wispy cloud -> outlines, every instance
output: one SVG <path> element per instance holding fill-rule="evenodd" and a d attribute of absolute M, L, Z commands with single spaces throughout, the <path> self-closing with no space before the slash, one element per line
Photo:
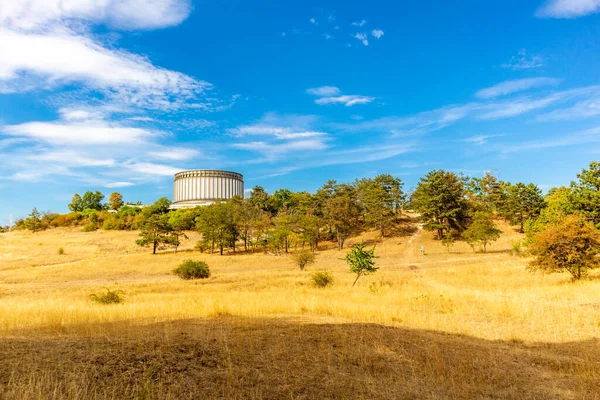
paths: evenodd
<path fill-rule="evenodd" d="M 545 86 L 554 86 L 560 84 L 561 80 L 552 78 L 542 77 L 537 78 L 530 78 L 506 81 L 496 85 L 481 90 L 476 93 L 476 96 L 483 99 L 488 99 L 498 97 Z"/>
<path fill-rule="evenodd" d="M 537 68 L 544 66 L 542 57 L 533 55 L 534 56 L 529 55 L 526 49 L 521 49 L 516 56 L 513 56 L 508 63 L 502 64 L 501 67 L 505 68 L 509 68 L 513 70 L 521 70 Z"/>
<path fill-rule="evenodd" d="M 315 100 L 316 104 L 324 105 L 329 104 L 343 104 L 348 107 L 359 104 L 368 104 L 376 99 L 373 97 L 357 95 L 341 95 L 343 96 L 327 97 L 323 97 Z"/>
<path fill-rule="evenodd" d="M 109 188 L 122 188 L 127 187 L 134 186 L 134 183 L 130 182 L 123 181 L 119 182 L 111 182 L 104 184 L 104 187 Z"/>
<path fill-rule="evenodd" d="M 544 140 L 530 141 L 511 145 L 503 147 L 500 149 L 502 153 L 511 153 L 525 151 L 538 150 L 550 148 L 565 147 L 584 144 L 600 143 L 600 127 L 596 127 L 590 129 L 568 134 L 553 138 L 545 138 Z"/>
<path fill-rule="evenodd" d="M 339 88 L 332 86 L 321 86 L 323 87 L 311 88 L 307 89 L 306 92 L 311 95 L 320 96 L 334 96 L 340 94 L 341 92 Z"/>
<path fill-rule="evenodd" d="M 488 135 L 477 135 L 466 138 L 461 140 L 462 142 L 471 143 L 480 146 L 487 143 L 489 138 L 490 139 L 496 137 L 500 137 L 504 135 L 495 134 L 492 134 Z"/>
<path fill-rule="evenodd" d="M 367 104 L 375 100 L 375 97 L 356 95 L 341 95 L 339 88 L 332 86 L 324 86 L 322 87 L 306 89 L 306 93 L 320 97 L 314 101 L 315 103 L 320 105 L 335 104 L 343 104 L 348 107 L 359 104 Z"/>
<path fill-rule="evenodd" d="M 352 22 L 352 24 L 350 25 L 360 27 L 364 26 L 367 22 L 367 21 L 363 19 L 364 20 L 362 20 L 358 22 Z"/>
<path fill-rule="evenodd" d="M 310 18 L 309 22 L 312 24 L 316 25 L 317 24 L 318 24 L 315 18 Z"/>
<path fill-rule="evenodd" d="M 382 30 L 376 29 L 371 32 L 372 36 L 378 39 L 379 39 L 384 35 L 384 31 Z"/>
<path fill-rule="evenodd" d="M 368 46 L 369 44 L 367 37 L 368 36 L 364 33 L 357 33 L 353 35 L 353 37 L 360 41 L 364 46 Z"/>
<path fill-rule="evenodd" d="M 80 0 L 68 2 L 61 0 L 3 0 L 3 7 L 0 14 L 0 24 L 20 29 L 31 29 L 71 20 L 81 20 L 93 23 L 105 23 L 113 27 L 127 29 L 154 29 L 177 25 L 187 18 L 191 10 L 190 0 L 163 0 L 159 1 L 137 0 L 104 1 L 92 0 Z"/>
<path fill-rule="evenodd" d="M 310 115 L 279 115 L 275 113 L 268 113 L 255 123 L 250 125 L 242 125 L 229 130 L 230 133 L 238 137 L 248 136 L 261 137 L 262 140 L 258 140 L 247 142 L 240 142 L 232 144 L 231 147 L 261 153 L 266 157 L 264 161 L 269 161 L 291 152 L 303 152 L 309 150 L 321 150 L 327 148 L 328 133 L 313 129 L 313 126 L 317 120 L 317 117 Z"/>
<path fill-rule="evenodd" d="M 600 0 L 549 0 L 540 8 L 536 11 L 536 16 L 542 18 L 575 18 L 591 14 L 598 13 L 600 10 Z"/>

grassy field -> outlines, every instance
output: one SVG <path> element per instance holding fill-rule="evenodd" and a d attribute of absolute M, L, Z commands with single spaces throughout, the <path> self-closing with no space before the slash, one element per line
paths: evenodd
<path fill-rule="evenodd" d="M 53 230 L 39 233 L 13 232 L 0 235 L 0 394 L 9 398 L 485 398 L 600 398 L 600 280 L 597 274 L 585 281 L 572 283 L 568 275 L 535 275 L 525 269 L 527 259 L 510 254 L 511 242 L 521 237 L 512 227 L 499 223 L 504 235 L 481 255 L 460 241 L 448 251 L 427 232 L 421 231 L 411 222 L 404 234 L 382 240 L 375 231 L 349 241 L 349 247 L 361 239 L 377 246 L 379 272 L 359 279 L 356 288 L 343 258 L 347 250 L 337 251 L 332 244 L 317 253 L 317 263 L 303 272 L 293 265 L 292 257 L 260 253 L 250 254 L 206 255 L 192 250 L 198 236 L 192 233 L 177 254 L 167 252 L 155 256 L 135 245 L 136 232 Z M 170 272 L 188 257 L 208 262 L 213 277 L 202 281 L 182 281 Z M 106 287 L 124 291 L 125 303 L 116 305 L 99 305 L 88 297 Z M 311 286 L 310 273 L 324 268 L 335 276 L 334 287 L 321 289 Z"/>

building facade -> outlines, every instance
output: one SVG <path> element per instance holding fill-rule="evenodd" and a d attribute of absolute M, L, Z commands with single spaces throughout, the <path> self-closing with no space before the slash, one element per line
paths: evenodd
<path fill-rule="evenodd" d="M 177 173 L 174 177 L 174 192 L 172 209 L 185 208 L 208 205 L 217 201 L 223 201 L 238 196 L 243 198 L 244 194 L 244 185 L 243 176 L 236 172 L 217 170 L 191 170 Z"/>

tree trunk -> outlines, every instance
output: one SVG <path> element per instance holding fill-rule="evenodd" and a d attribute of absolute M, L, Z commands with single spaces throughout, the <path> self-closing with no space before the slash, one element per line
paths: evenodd
<path fill-rule="evenodd" d="M 223 253 L 223 246 L 221 243 L 220 248 L 220 254 L 222 257 Z"/>
<path fill-rule="evenodd" d="M 153 254 L 156 254 L 156 251 L 158 243 L 155 239 L 155 241 L 153 241 Z"/>
<path fill-rule="evenodd" d="M 360 274 L 359 272 L 352 286 L 354 287 L 360 276 Z"/>

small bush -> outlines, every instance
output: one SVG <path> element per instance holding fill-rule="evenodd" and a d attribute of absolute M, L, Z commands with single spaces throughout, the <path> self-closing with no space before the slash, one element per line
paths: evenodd
<path fill-rule="evenodd" d="M 106 291 L 105 293 L 93 294 L 90 295 L 90 299 L 96 302 L 103 304 L 115 304 L 122 303 L 124 300 L 123 296 L 124 292 L 120 290 L 111 290 L 105 287 Z"/>
<path fill-rule="evenodd" d="M 95 223 L 91 222 L 87 224 L 82 228 L 83 233 L 84 232 L 89 232 L 96 231 L 97 229 L 97 227 Z"/>
<path fill-rule="evenodd" d="M 304 270 L 306 266 L 307 266 L 314 263 L 316 258 L 315 254 L 309 250 L 301 250 L 293 255 L 293 259 L 295 264 L 302 270 Z"/>
<path fill-rule="evenodd" d="M 58 250 L 58 254 L 60 255 L 64 255 L 65 253 L 64 248 L 60 247 Z"/>
<path fill-rule="evenodd" d="M 333 275 L 330 273 L 326 271 L 320 271 L 313 273 L 311 276 L 312 283 L 315 287 L 322 288 L 328 287 L 333 285 L 334 281 Z"/>
<path fill-rule="evenodd" d="M 194 261 L 190 259 L 184 261 L 179 267 L 173 270 L 173 273 L 183 279 L 189 280 L 190 279 L 204 279 L 210 277 L 210 271 L 208 266 L 205 262 L 201 261 Z"/>
<path fill-rule="evenodd" d="M 517 256 L 521 255 L 522 251 L 522 241 L 520 240 L 512 240 L 511 243 L 511 249 L 512 247 L 511 253 L 512 255 Z"/>

